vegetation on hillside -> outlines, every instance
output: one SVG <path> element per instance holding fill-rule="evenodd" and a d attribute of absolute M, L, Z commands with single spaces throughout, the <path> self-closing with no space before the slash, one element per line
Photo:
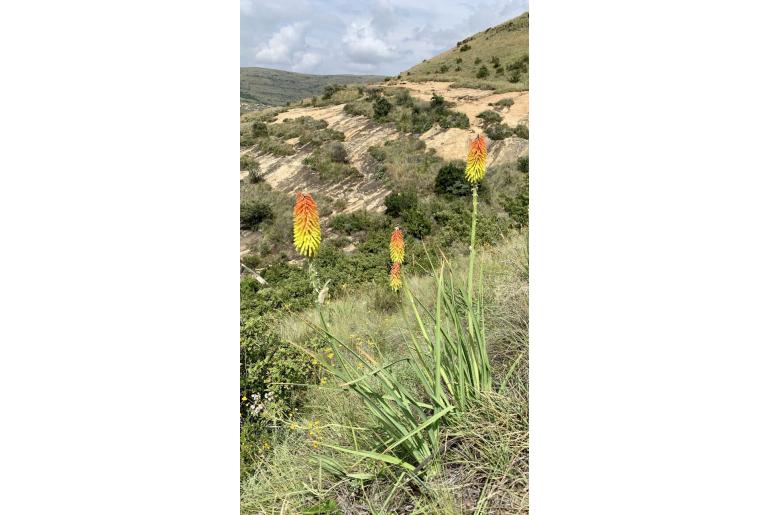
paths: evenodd
<path fill-rule="evenodd" d="M 407 188 L 388 197 L 386 215 L 360 212 L 332 216 L 328 230 L 338 233 L 338 238 L 325 237 L 312 251 L 311 267 L 291 266 L 286 257 L 260 269 L 260 277 L 245 273 L 241 285 L 241 406 L 242 512 L 247 513 L 297 512 L 312 513 L 402 512 L 407 506 L 425 513 L 497 512 L 524 513 L 527 509 L 527 263 L 525 223 L 506 215 L 509 205 L 522 206 L 524 173 L 520 166 L 467 168 L 460 163 L 436 162 L 415 142 L 407 136 L 394 144 L 370 149 L 371 160 L 387 167 L 418 157 L 434 172 L 430 183 L 414 185 L 396 173 L 390 180 Z M 272 215 L 259 222 L 265 232 L 291 242 L 290 202 L 286 196 L 273 191 L 263 182 L 243 182 L 241 193 L 247 207 L 260 200 Z M 387 288 L 387 270 L 395 256 L 407 268 L 406 282 L 390 283 L 399 293 Z M 404 226 L 406 253 L 394 254 L 387 244 L 393 226 Z M 359 248 L 349 255 L 333 242 L 343 235 L 357 238 Z M 475 249 L 483 247 L 474 266 Z M 470 239 L 471 255 L 463 254 Z M 249 262 L 251 271 L 261 263 Z"/>
<path fill-rule="evenodd" d="M 288 102 L 294 102 L 306 98 L 323 94 L 325 88 L 332 85 L 367 84 L 381 81 L 385 77 L 372 75 L 322 75 L 304 74 L 266 68 L 254 67 L 241 67 L 240 72 L 240 97 L 242 102 L 250 102 L 272 106 L 284 105 Z"/>
<path fill-rule="evenodd" d="M 499 92 L 527 90 L 529 86 L 528 33 L 529 13 L 524 13 L 518 17 L 457 42 L 455 47 L 419 64 L 400 74 L 399 78 L 415 81 L 424 81 L 429 80 L 454 82 L 456 87 L 469 87 L 483 89 L 493 89 Z"/>
<path fill-rule="evenodd" d="M 520 147 L 528 137 L 527 125 L 508 126 L 500 113 L 514 101 L 502 98 L 477 116 L 486 137 L 474 140 L 466 162 L 441 159 L 419 136 L 433 127 L 467 129 L 471 121 L 439 94 L 426 101 L 414 98 L 406 88 L 329 84 L 293 106 L 344 105 L 343 112 L 398 130 L 364 152 L 347 126 L 299 115 L 276 121 L 287 105 L 241 114 L 241 228 L 249 250 L 241 258 L 241 511 L 245 514 L 286 513 L 444 513 L 528 513 L 528 274 L 529 160 Z M 528 88 L 527 14 L 462 41 L 452 51 L 412 68 L 411 80 L 459 80 L 458 84 L 502 90 Z M 311 184 L 350 184 L 363 177 L 388 189 L 384 213 L 349 209 L 341 196 L 295 194 L 268 174 L 287 155 L 303 174 L 311 174 Z M 486 166 L 486 143 L 516 135 L 516 161 Z M 260 152 L 274 155 L 262 167 Z"/>

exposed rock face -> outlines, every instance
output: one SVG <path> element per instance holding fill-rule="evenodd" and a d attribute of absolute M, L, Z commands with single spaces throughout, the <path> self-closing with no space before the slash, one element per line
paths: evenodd
<path fill-rule="evenodd" d="M 352 166 L 359 170 L 362 176 L 350 177 L 338 183 L 321 182 L 317 174 L 302 162 L 313 152 L 309 147 L 301 148 L 292 156 L 276 156 L 249 149 L 242 151 L 257 158 L 264 178 L 274 189 L 291 194 L 298 191 L 309 191 L 345 201 L 345 213 L 365 208 L 370 211 L 381 212 L 385 210 L 384 199 L 390 192 L 366 165 L 369 146 L 382 145 L 387 141 L 398 138 L 401 134 L 390 125 L 378 124 L 363 116 L 352 116 L 343 112 L 344 104 L 320 108 L 308 107 L 294 108 L 279 114 L 275 124 L 287 119 L 307 116 L 328 122 L 328 127 L 344 133 L 346 149 Z M 420 136 L 428 148 L 435 149 L 437 155 L 446 160 L 465 160 L 470 140 L 477 134 L 482 132 L 481 120 L 475 117 L 483 111 L 494 109 L 502 116 L 503 122 L 513 127 L 520 123 L 528 124 L 528 92 L 495 93 L 491 91 L 462 88 L 450 88 L 448 82 L 400 82 L 397 87 L 407 87 L 412 95 L 422 100 L 429 100 L 435 92 L 454 104 L 453 109 L 466 114 L 472 124 L 469 129 L 443 129 L 437 125 Z M 488 166 L 512 162 L 528 152 L 528 141 L 514 137 L 488 143 Z M 243 230 L 241 252 L 249 252 L 251 232 Z M 513 100 L 513 106 L 493 108 L 489 105 L 507 97 Z M 296 146 L 298 139 L 286 141 Z"/>

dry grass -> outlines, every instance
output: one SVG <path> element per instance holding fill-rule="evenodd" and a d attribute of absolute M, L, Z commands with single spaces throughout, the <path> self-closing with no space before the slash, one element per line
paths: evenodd
<path fill-rule="evenodd" d="M 278 425 L 273 435 L 272 448 L 254 476 L 245 480 L 241 487 L 243 513 L 299 513 L 311 507 L 330 506 L 342 513 L 423 513 L 427 514 L 526 513 L 528 509 L 528 407 L 527 346 L 528 278 L 527 233 L 514 235 L 506 244 L 480 251 L 477 262 L 484 268 L 487 337 L 494 371 L 495 391 L 479 400 L 478 408 L 456 418 L 441 431 L 440 473 L 428 480 L 402 474 L 396 468 L 369 464 L 366 470 L 378 474 L 376 479 L 367 481 L 336 477 L 322 470 L 315 456 L 328 453 L 322 446 L 314 447 L 314 441 L 359 448 L 365 431 L 374 422 L 355 396 L 326 386 L 314 387 L 303 413 Z M 333 332 L 343 340 L 355 342 L 368 352 L 390 359 L 404 355 L 403 333 L 415 322 L 408 316 L 405 320 L 399 312 L 383 312 L 376 309 L 373 292 L 344 295 L 323 308 Z M 317 335 L 305 322 L 318 322 L 317 314 L 312 310 L 280 320 L 281 335 L 297 343 Z M 432 277 L 409 278 L 412 291 L 430 307 L 435 286 Z M 405 367 L 393 372 L 407 388 L 417 383 Z M 454 271 L 461 277 L 467 269 L 467 256 L 452 259 Z M 343 456 L 336 455 L 343 463 L 350 464 Z"/>

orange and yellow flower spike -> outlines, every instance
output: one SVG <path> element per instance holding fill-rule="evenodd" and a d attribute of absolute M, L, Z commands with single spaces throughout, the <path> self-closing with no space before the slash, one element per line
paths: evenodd
<path fill-rule="evenodd" d="M 402 285 L 400 273 L 400 263 L 394 262 L 392 265 L 390 272 L 390 286 L 394 291 L 398 291 Z"/>
<path fill-rule="evenodd" d="M 397 226 L 391 235 L 390 244 L 390 258 L 393 263 L 403 263 L 405 253 L 404 252 L 404 243 L 403 232 L 400 227 Z"/>
<path fill-rule="evenodd" d="M 296 249 L 300 254 L 311 257 L 317 253 L 320 243 L 321 236 L 320 229 L 320 224 L 317 206 L 311 195 L 303 193 L 297 193 L 296 202 L 294 209 L 294 244 Z"/>
<path fill-rule="evenodd" d="M 482 180 L 485 172 L 486 148 L 485 138 L 481 135 L 480 135 L 471 142 L 467 160 L 466 170 L 465 172 L 467 180 L 472 184 L 476 184 Z"/>

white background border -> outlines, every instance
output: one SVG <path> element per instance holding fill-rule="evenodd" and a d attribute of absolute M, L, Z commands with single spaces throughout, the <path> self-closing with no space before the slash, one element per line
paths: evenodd
<path fill-rule="evenodd" d="M 767 14 L 760 2 L 533 2 L 531 9 L 531 505 L 533 514 L 768 513 L 768 365 L 769 217 Z M 0 476 L 2 513 L 238 513 L 238 214 L 237 154 L 238 14 L 235 2 L 39 2 L 0 6 L 0 46 L 3 50 L 0 185 L 0 350 Z"/>

